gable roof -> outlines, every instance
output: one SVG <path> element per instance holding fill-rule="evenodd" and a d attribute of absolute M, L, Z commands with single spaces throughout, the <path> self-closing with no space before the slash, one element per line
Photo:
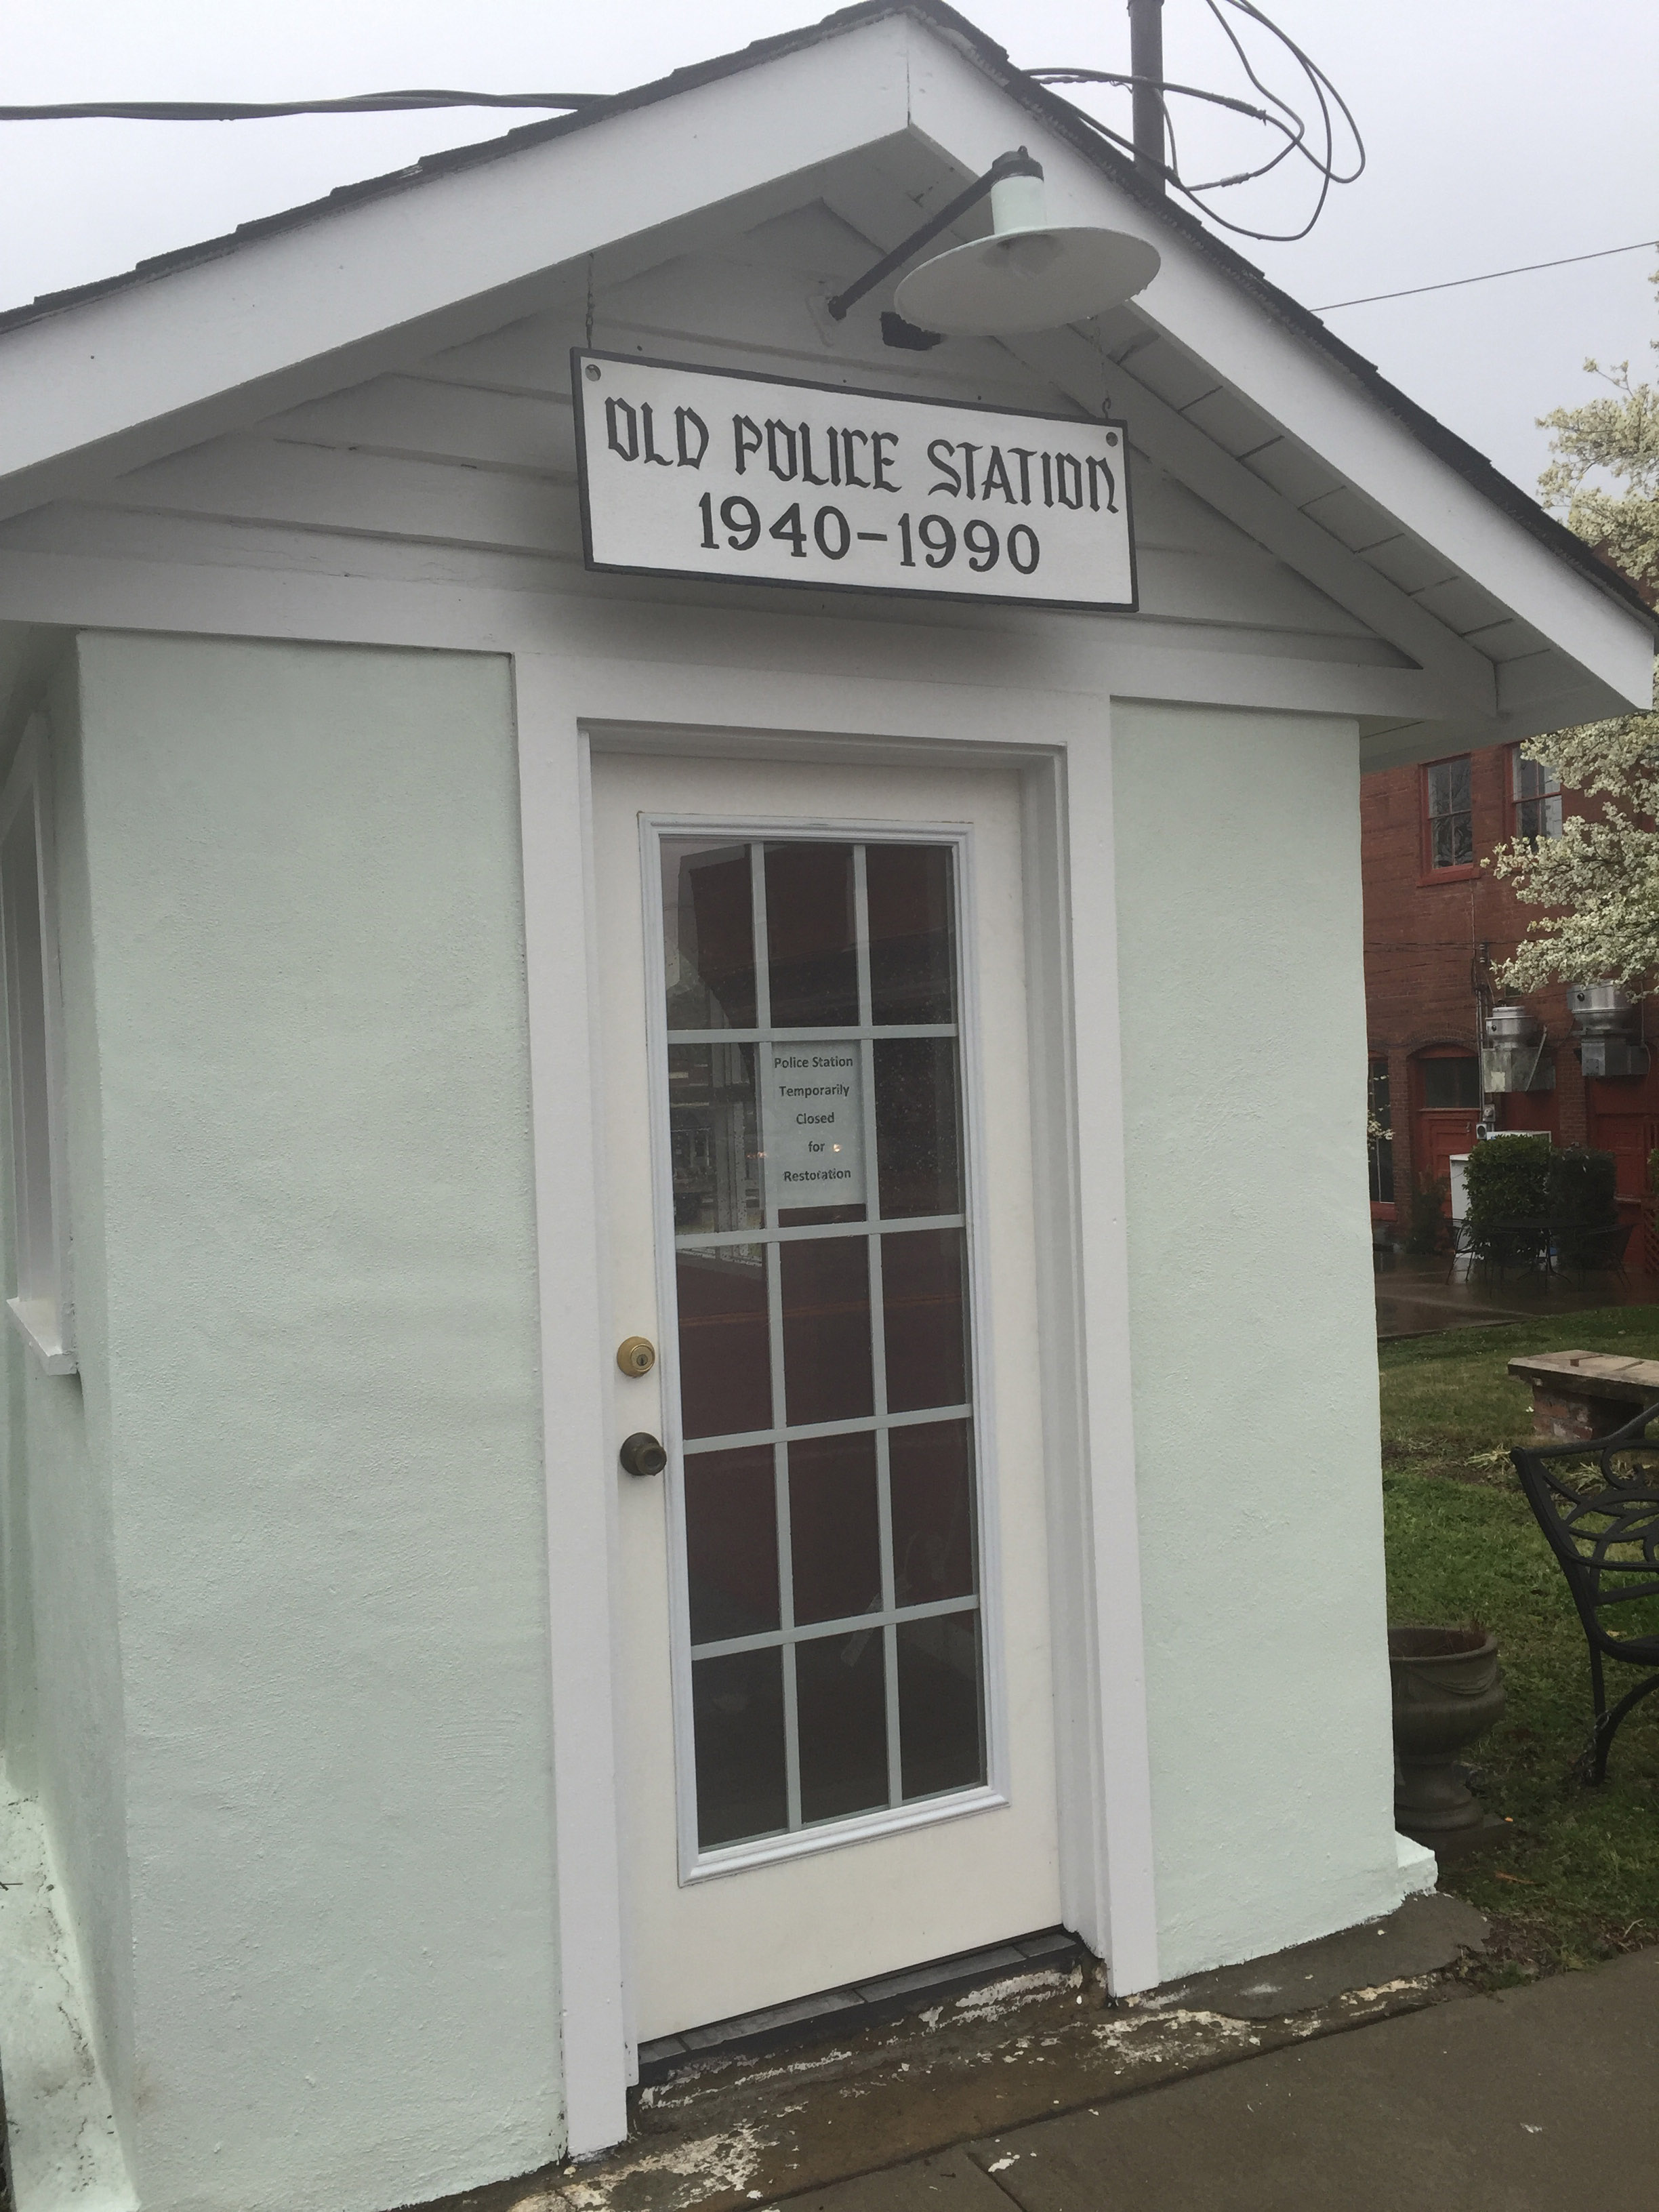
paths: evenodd
<path fill-rule="evenodd" d="M 1595 555 L 1184 211 L 1152 191 L 1070 104 L 1035 84 L 941 0 L 873 0 L 583 111 L 447 153 L 15 315 L 0 333 L 0 625 L 125 623 L 168 561 L 173 628 L 211 622 L 222 573 L 272 565 L 289 580 L 334 558 L 355 575 L 364 538 L 392 545 L 406 497 L 411 543 L 492 546 L 539 564 L 538 590 L 586 590 L 559 570 L 569 390 L 557 363 L 624 291 L 636 302 L 628 346 L 696 357 L 899 391 L 1008 387 L 1048 412 L 1125 418 L 1142 488 L 1164 501 L 1142 567 L 1164 580 L 1135 617 L 1097 614 L 1044 645 L 1056 668 L 1077 653 L 1115 692 L 1354 714 L 1366 765 L 1433 757 L 1647 707 L 1653 678 L 1654 617 Z M 1164 264 L 1150 292 L 1077 327 L 952 343 L 921 357 L 885 349 L 874 296 L 836 325 L 821 304 L 1017 141 L 1044 161 L 1054 221 L 1103 224 L 1152 240 Z M 486 477 L 450 476 L 428 514 L 408 475 L 395 493 L 372 452 L 488 470 L 509 465 L 546 488 L 519 509 L 493 505 Z M 497 396 L 467 424 L 433 392 L 449 385 Z M 210 552 L 167 518 L 196 514 L 230 533 Z M 270 542 L 262 526 L 344 534 Z M 389 573 L 426 558 L 386 550 Z M 768 264 L 770 289 L 736 272 Z"/>
<path fill-rule="evenodd" d="M 1074 106 L 1015 66 L 1004 49 L 942 0 L 860 0 L 809 26 L 757 41 L 550 120 L 527 125 L 489 140 L 427 156 L 396 172 L 335 189 L 325 198 L 237 226 L 233 232 L 148 258 L 125 272 L 50 295 L 0 314 L 0 336 L 173 273 L 224 258 L 256 240 L 304 228 L 347 208 L 403 192 L 427 179 L 460 172 L 585 131 L 629 111 L 645 108 L 884 18 L 910 16 L 948 37 L 1015 102 L 1022 106 L 1237 284 L 1267 314 L 1329 359 L 1435 455 L 1558 557 L 1626 605 L 1651 617 L 1654 610 L 1634 583 L 1493 466 L 1487 458 L 1383 376 L 1378 368 L 1178 203 L 1155 191 L 1119 150 L 1093 131 Z"/>

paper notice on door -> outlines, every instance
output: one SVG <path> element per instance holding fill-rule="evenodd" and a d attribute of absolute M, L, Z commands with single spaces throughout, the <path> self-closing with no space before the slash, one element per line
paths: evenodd
<path fill-rule="evenodd" d="M 763 1046 L 763 1128 L 770 1206 L 775 1211 L 866 1203 L 860 1046 L 860 1042 Z"/>

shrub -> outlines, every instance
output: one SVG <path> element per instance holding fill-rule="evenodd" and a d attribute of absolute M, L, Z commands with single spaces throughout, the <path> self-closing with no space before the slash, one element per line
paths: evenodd
<path fill-rule="evenodd" d="M 1409 1223 L 1405 1248 L 1407 1254 L 1416 1256 L 1429 1256 L 1440 1250 L 1447 1226 L 1443 1209 L 1449 1187 L 1444 1178 L 1419 1177 L 1414 1181 L 1408 1205 Z"/>
<path fill-rule="evenodd" d="M 1588 1228 L 1608 1227 L 1617 1219 L 1615 1163 L 1612 1154 L 1583 1147 L 1554 1148 L 1547 1134 L 1508 1136 L 1475 1145 L 1469 1154 L 1466 1177 L 1475 1250 L 1488 1255 L 1493 1248 L 1490 1232 L 1502 1221 L 1550 1219 L 1555 1223 Z M 1573 1265 L 1579 1256 L 1577 1243 L 1566 1228 L 1556 1232 L 1560 1257 Z"/>
<path fill-rule="evenodd" d="M 1612 1153 L 1578 1147 L 1557 1152 L 1551 1164 L 1549 1211 L 1554 1219 L 1593 1229 L 1608 1227 L 1617 1220 L 1615 1161 Z M 1577 1265 L 1593 1251 L 1567 1230 L 1557 1232 L 1559 1258 L 1570 1266 Z"/>
<path fill-rule="evenodd" d="M 1466 1174 L 1469 1217 L 1478 1250 L 1486 1250 L 1481 1234 L 1500 1221 L 1543 1218 L 1551 1210 L 1549 1201 L 1553 1147 L 1547 1133 L 1534 1136 L 1510 1136 L 1480 1142 L 1471 1146 Z"/>
<path fill-rule="evenodd" d="M 1547 1210 L 1552 1218 L 1588 1226 L 1608 1226 L 1616 1220 L 1616 1164 L 1613 1153 L 1576 1146 L 1555 1152 L 1550 1163 Z"/>

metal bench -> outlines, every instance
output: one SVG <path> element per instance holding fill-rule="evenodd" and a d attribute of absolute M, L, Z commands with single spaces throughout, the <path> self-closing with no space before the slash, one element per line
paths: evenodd
<path fill-rule="evenodd" d="M 1646 1599 L 1659 1601 L 1659 1439 L 1650 1442 L 1649 1431 L 1659 1420 L 1659 1406 L 1649 1406 L 1614 1432 L 1594 1441 L 1517 1447 L 1510 1453 L 1524 1492 L 1565 1575 L 1589 1645 L 1595 1719 L 1593 1742 L 1588 1762 L 1594 1783 L 1604 1781 L 1611 1743 L 1622 1721 L 1659 1683 L 1659 1625 L 1622 1634 L 1609 1623 L 1618 1607 Z M 1610 1711 L 1607 1705 L 1603 1659 L 1650 1670 Z M 1659 1604 L 1650 1614 L 1659 1624 Z"/>

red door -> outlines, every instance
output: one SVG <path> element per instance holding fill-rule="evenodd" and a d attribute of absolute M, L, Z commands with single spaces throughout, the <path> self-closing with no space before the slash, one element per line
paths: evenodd
<path fill-rule="evenodd" d="M 1450 1213 L 1450 1160 L 1472 1150 L 1480 1109 L 1479 1066 L 1475 1055 L 1465 1047 L 1431 1048 L 1414 1059 L 1412 1068 L 1414 1114 L 1413 1164 L 1419 1182 L 1432 1176 L 1447 1185 L 1446 1212 Z"/>
<path fill-rule="evenodd" d="M 1637 1095 L 1628 1104 L 1619 1099 L 1616 1087 L 1598 1081 L 1586 1086 L 1589 1095 L 1589 1137 L 1591 1148 L 1609 1152 L 1614 1158 L 1620 1220 L 1646 1221 L 1645 1239 L 1634 1240 L 1626 1263 L 1644 1272 L 1659 1272 L 1659 1249 L 1650 1249 L 1659 1241 L 1644 1201 L 1648 1193 L 1648 1159 L 1659 1143 L 1659 1116 L 1641 1106 L 1641 1093 L 1633 1084 L 1627 1088 Z"/>

